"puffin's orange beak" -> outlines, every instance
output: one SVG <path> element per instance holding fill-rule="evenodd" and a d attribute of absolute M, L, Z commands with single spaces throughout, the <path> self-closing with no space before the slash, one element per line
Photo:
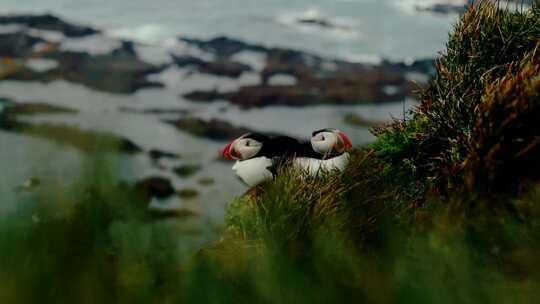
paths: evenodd
<path fill-rule="evenodd" d="M 343 131 L 338 131 L 339 135 L 343 141 L 343 142 L 345 145 L 345 149 L 346 151 L 352 149 L 353 145 L 352 146 L 352 141 L 350 139 Z"/>
<path fill-rule="evenodd" d="M 223 150 L 221 152 L 222 157 L 227 158 L 225 159 L 233 160 L 233 159 L 231 155 L 231 147 L 234 142 L 234 140 L 224 146 Z"/>

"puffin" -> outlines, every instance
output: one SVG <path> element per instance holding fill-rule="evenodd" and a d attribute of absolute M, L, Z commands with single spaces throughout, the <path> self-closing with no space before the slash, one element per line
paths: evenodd
<path fill-rule="evenodd" d="M 277 136 L 273 137 L 257 133 L 247 133 L 233 140 L 224 147 L 222 151 L 222 156 L 228 159 L 237 161 L 232 168 L 238 177 L 247 185 L 251 187 L 258 185 L 268 180 L 272 180 L 276 177 L 278 168 L 296 156 L 296 151 L 300 144 L 298 140 L 294 138 L 285 136 Z"/>
<path fill-rule="evenodd" d="M 326 128 L 320 130 L 314 131 L 309 142 L 300 143 L 298 148 L 297 155 L 293 163 L 295 167 L 310 176 L 315 178 L 321 172 L 340 172 L 345 169 L 349 161 L 350 156 L 348 152 L 352 149 L 352 143 L 348 136 L 343 131 L 332 128 Z"/>

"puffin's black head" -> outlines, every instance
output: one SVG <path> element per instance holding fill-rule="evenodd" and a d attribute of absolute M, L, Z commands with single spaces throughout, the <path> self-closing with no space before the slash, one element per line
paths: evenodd
<path fill-rule="evenodd" d="M 351 149 L 352 149 L 352 142 L 348 137 L 343 131 L 331 128 L 327 128 L 312 132 L 311 145 L 314 151 L 320 154 L 324 155 L 328 155 L 341 154 Z"/>
<path fill-rule="evenodd" d="M 227 144 L 224 148 L 222 152 L 223 157 L 232 160 L 245 160 L 253 158 L 259 155 L 262 149 L 264 144 L 271 140 L 267 136 L 257 133 L 248 133 L 241 136 Z"/>

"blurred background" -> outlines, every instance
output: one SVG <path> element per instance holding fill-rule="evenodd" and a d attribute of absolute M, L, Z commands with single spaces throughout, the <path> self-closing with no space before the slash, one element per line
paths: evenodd
<path fill-rule="evenodd" d="M 219 159 L 219 150 L 228 140 L 250 130 L 307 138 L 313 130 L 328 127 L 342 128 L 358 146 L 372 142 L 370 127 L 393 118 L 402 118 L 415 103 L 414 92 L 429 80 L 437 55 L 443 48 L 449 32 L 467 1 L 374 0 L 208 0 L 202 1 L 140 0 L 118 1 L 88 0 L 3 0 L 0 5 L 0 193 L 0 212 L 4 217 L 17 209 L 19 204 L 39 191 L 67 185 L 85 172 L 87 161 L 94 158 L 97 150 L 114 162 L 117 182 L 150 189 L 149 210 L 158 214 L 176 215 L 197 227 L 219 227 L 223 221 L 225 204 L 248 189 L 233 176 L 230 163 Z M 116 143 L 114 148 L 99 148 L 110 142 Z"/>

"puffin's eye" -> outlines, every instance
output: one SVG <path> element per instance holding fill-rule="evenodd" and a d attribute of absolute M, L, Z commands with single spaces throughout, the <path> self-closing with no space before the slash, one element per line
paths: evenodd
<path fill-rule="evenodd" d="M 246 146 L 249 147 L 250 145 L 250 141 L 248 141 L 250 140 L 246 141 Z"/>
<path fill-rule="evenodd" d="M 325 136 L 323 134 L 321 137 L 322 142 L 323 141 L 325 140 Z"/>

